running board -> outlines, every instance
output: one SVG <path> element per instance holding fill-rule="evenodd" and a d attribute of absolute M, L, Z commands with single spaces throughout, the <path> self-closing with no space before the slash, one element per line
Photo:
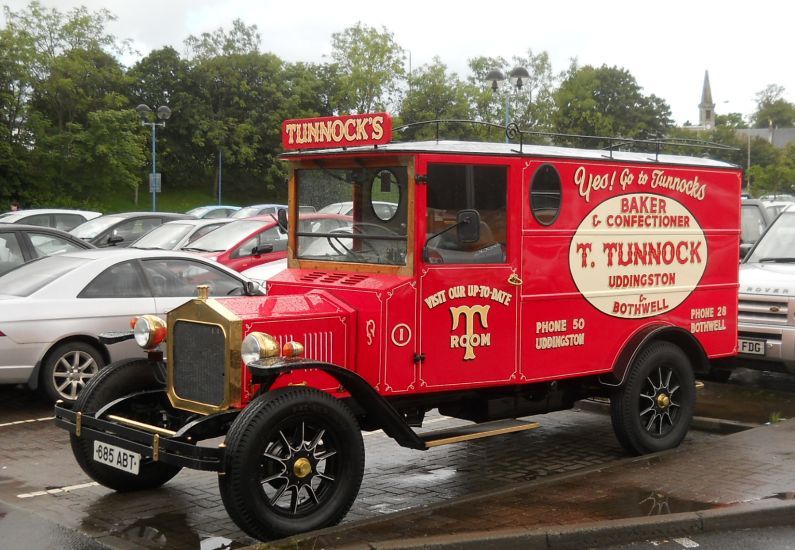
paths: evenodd
<path fill-rule="evenodd" d="M 426 449 L 438 446 L 499 435 L 511 433 L 538 428 L 539 424 L 535 422 L 527 422 L 514 419 L 507 419 L 446 429 L 420 434 L 417 435 L 425 444 Z"/>

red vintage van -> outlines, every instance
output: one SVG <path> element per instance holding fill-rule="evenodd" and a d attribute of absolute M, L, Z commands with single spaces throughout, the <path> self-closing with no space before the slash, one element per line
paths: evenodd
<path fill-rule="evenodd" d="M 382 429 L 401 446 L 417 449 L 537 427 L 527 416 L 571 407 L 579 398 L 610 397 L 614 432 L 631 454 L 654 452 L 678 446 L 688 430 L 695 403 L 695 374 L 709 370 L 709 359 L 736 354 L 741 169 L 714 159 L 661 154 L 658 142 L 653 153 L 579 149 L 525 144 L 525 135 L 511 127 L 512 144 L 447 141 L 393 142 L 389 115 L 374 114 L 286 121 L 283 127 L 284 160 L 289 168 L 289 220 L 297 219 L 297 205 L 353 204 L 349 223 L 328 227 L 321 223 L 289 226 L 288 269 L 268 282 L 268 295 L 208 299 L 205 292 L 169 313 L 167 321 L 147 316 L 137 319 L 133 335 L 149 356 L 108 366 L 84 389 L 74 407 L 56 406 L 57 423 L 70 431 L 75 458 L 91 478 L 118 491 L 163 485 L 183 467 L 218 471 L 221 496 L 231 517 L 248 535 L 267 540 L 340 522 L 355 498 L 364 472 L 363 431 Z M 472 421 L 456 432 L 416 434 L 427 411 Z M 220 447 L 198 446 L 199 441 L 225 436 Z M 167 362 L 156 347 L 167 340 Z"/>

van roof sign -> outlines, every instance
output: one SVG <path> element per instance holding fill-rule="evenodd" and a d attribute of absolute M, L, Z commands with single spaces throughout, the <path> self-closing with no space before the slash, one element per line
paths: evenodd
<path fill-rule="evenodd" d="M 328 117 L 322 117 L 306 119 L 293 119 L 284 121 L 282 125 L 282 144 L 285 150 L 328 148 L 373 145 L 385 144 L 390 142 L 392 137 L 392 117 L 386 113 L 372 113 L 368 114 Z"/>

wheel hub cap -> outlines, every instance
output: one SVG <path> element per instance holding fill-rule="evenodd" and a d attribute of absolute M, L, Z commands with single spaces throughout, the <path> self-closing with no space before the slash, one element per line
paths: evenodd
<path fill-rule="evenodd" d="M 656 401 L 659 408 L 663 409 L 667 408 L 670 404 L 670 397 L 665 393 L 660 393 L 657 397 Z"/>
<path fill-rule="evenodd" d="M 296 460 L 293 465 L 293 472 L 296 477 L 300 478 L 304 478 L 309 475 L 312 471 L 312 466 L 310 462 L 307 458 L 302 457 Z"/>

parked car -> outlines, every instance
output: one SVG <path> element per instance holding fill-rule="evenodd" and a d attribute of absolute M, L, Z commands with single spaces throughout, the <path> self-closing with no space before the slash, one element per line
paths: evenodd
<path fill-rule="evenodd" d="M 99 217 L 84 223 L 71 230 L 72 234 L 89 242 L 98 247 L 107 247 L 111 246 L 126 247 L 148 232 L 166 222 L 177 219 L 195 219 L 194 217 L 184 214 L 161 212 L 128 212 L 124 213 L 112 214 Z"/>
<path fill-rule="evenodd" d="M 792 314 L 795 309 L 795 205 L 781 213 L 762 236 L 740 266 L 739 281 L 739 302 L 738 347 L 739 355 L 736 359 L 720 362 L 719 365 L 740 366 L 795 374 L 795 318 Z"/>
<path fill-rule="evenodd" d="M 43 256 L 91 248 L 94 246 L 64 231 L 48 227 L 20 224 L 15 223 L 6 225 L 0 223 L 0 276 L 18 266 Z"/>
<path fill-rule="evenodd" d="M 287 243 L 287 235 L 279 228 L 275 216 L 268 215 L 236 220 L 198 239 L 186 246 L 182 250 L 198 253 L 214 261 L 218 262 L 238 271 L 286 257 Z"/>
<path fill-rule="evenodd" d="M 286 258 L 269 262 L 262 264 L 243 270 L 241 274 L 250 279 L 258 283 L 264 287 L 267 280 L 279 273 L 287 268 L 287 261 Z"/>
<path fill-rule="evenodd" d="M 772 222 L 776 215 L 770 211 L 763 201 L 756 199 L 742 199 L 741 212 L 740 259 L 744 257 L 757 241 L 765 230 Z"/>
<path fill-rule="evenodd" d="M 189 254 L 172 251 L 151 251 L 123 248 L 107 250 L 87 250 L 44 257 L 25 264 L 0 277 L 0 384 L 26 383 L 33 388 L 40 388 L 52 400 L 74 401 L 81 389 L 105 364 L 123 358 L 140 356 L 140 349 L 131 341 L 107 347 L 99 342 L 98 335 L 102 332 L 127 330 L 132 316 L 147 314 L 163 315 L 196 294 L 196 285 L 207 284 L 214 296 L 261 294 L 259 286 L 226 267 Z"/>
<path fill-rule="evenodd" d="M 186 219 L 167 222 L 155 228 L 141 237 L 130 245 L 131 248 L 177 250 L 189 245 L 194 241 L 232 221 L 230 218 L 206 218 L 202 219 Z"/>
<path fill-rule="evenodd" d="M 772 217 L 776 217 L 778 214 L 789 206 L 795 204 L 791 201 L 763 201 L 765 205 L 770 213 Z"/>
<path fill-rule="evenodd" d="M 208 205 L 194 208 L 186 212 L 186 214 L 194 216 L 197 218 L 227 218 L 240 209 L 240 206 L 216 205 Z"/>
<path fill-rule="evenodd" d="M 7 212 L 0 216 L 0 223 L 17 223 L 56 228 L 64 231 L 68 231 L 81 224 L 87 221 L 100 217 L 102 213 L 93 211 L 62 209 L 29 209 Z"/>
<path fill-rule="evenodd" d="M 279 209 L 286 209 L 288 205 L 282 204 L 256 204 L 241 208 L 232 214 L 230 217 L 235 218 L 245 218 L 255 216 L 269 215 L 270 214 L 275 215 Z"/>
<path fill-rule="evenodd" d="M 373 210 L 379 219 L 384 220 L 391 220 L 396 212 L 398 207 L 397 203 L 381 201 L 371 201 Z M 318 210 L 318 213 L 322 213 L 337 214 L 349 216 L 353 215 L 354 202 L 350 201 L 329 204 Z"/>

